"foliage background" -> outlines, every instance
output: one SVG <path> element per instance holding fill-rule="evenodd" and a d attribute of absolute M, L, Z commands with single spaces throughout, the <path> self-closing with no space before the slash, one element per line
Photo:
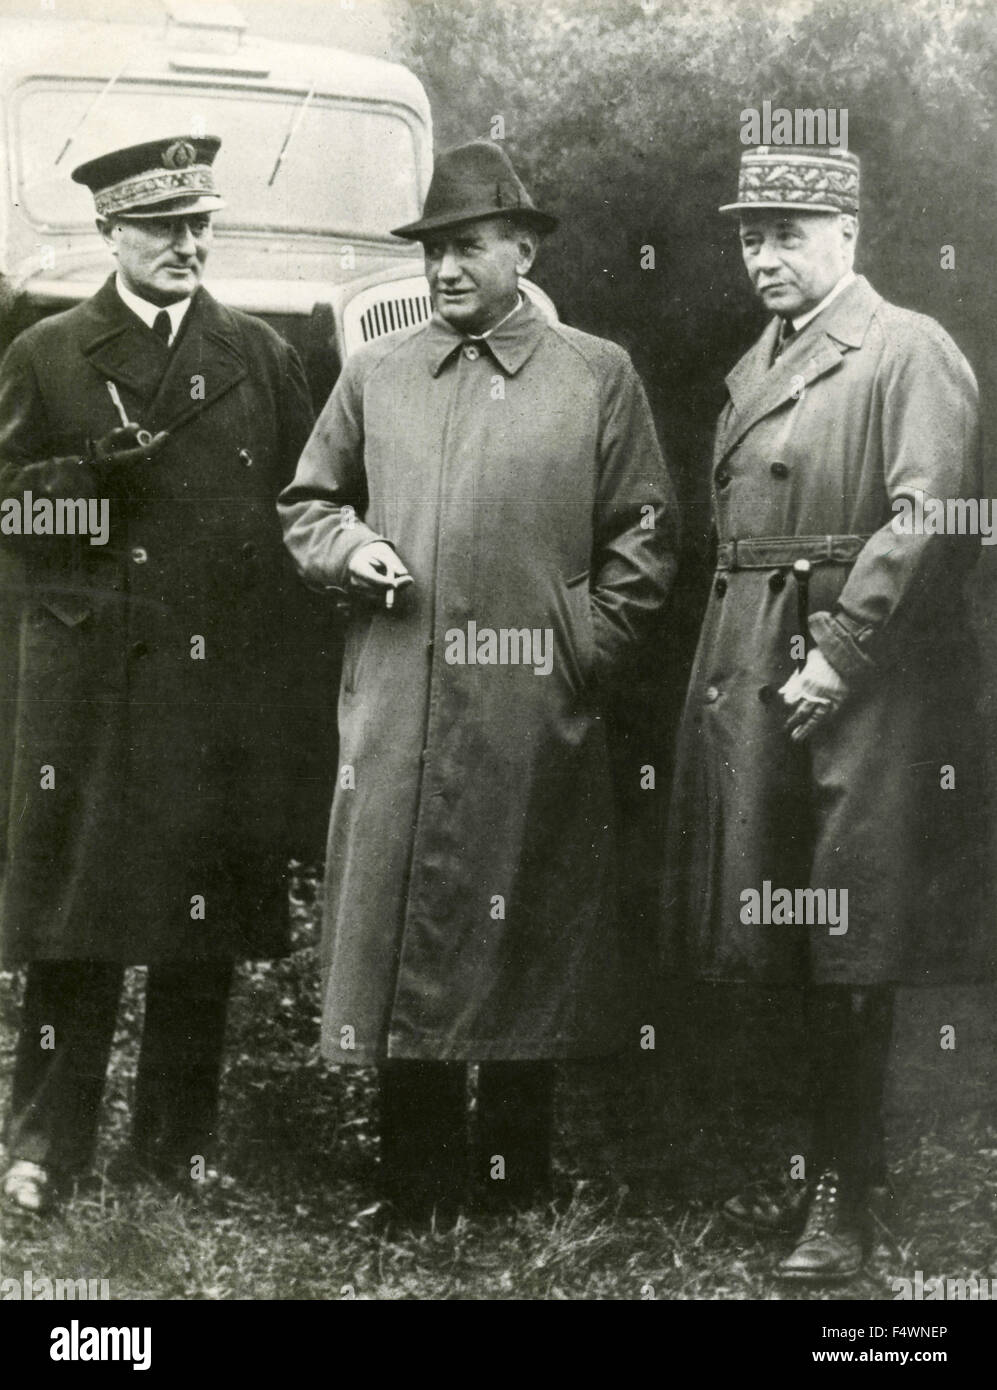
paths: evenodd
<path fill-rule="evenodd" d="M 704 542 L 707 449 L 726 371 L 756 336 L 763 321 L 750 294 L 737 247 L 735 222 L 716 213 L 736 188 L 742 109 L 763 106 L 848 108 L 850 147 L 862 157 L 861 268 L 886 298 L 938 317 L 974 363 L 993 417 L 995 291 L 997 178 L 997 11 L 989 0 L 817 0 L 785 5 L 666 0 L 398 0 L 396 53 L 420 75 L 431 97 L 438 147 L 489 135 L 495 114 L 504 118 L 507 148 L 540 204 L 562 215 L 562 226 L 547 244 L 538 274 L 568 322 L 625 343 L 652 393 L 670 454 L 683 480 L 692 545 Z M 955 270 L 940 269 L 940 248 L 955 247 Z M 640 270 L 641 247 L 654 246 L 655 270 Z"/>
<path fill-rule="evenodd" d="M 504 120 L 506 147 L 539 205 L 562 216 L 561 226 L 544 246 L 536 275 L 569 323 L 625 344 L 645 382 L 681 495 L 685 555 L 671 611 L 629 685 L 618 732 L 618 755 L 634 882 L 653 893 L 647 867 L 660 857 L 664 797 L 651 809 L 627 792 L 646 760 L 667 770 L 674 727 L 699 626 L 710 570 L 709 464 L 714 423 L 724 395 L 723 379 L 766 321 L 750 290 L 738 249 L 736 221 L 716 211 L 736 190 L 743 109 L 772 107 L 848 109 L 848 144 L 863 160 L 858 268 L 887 299 L 938 318 L 966 354 L 979 377 L 987 448 L 985 495 L 997 492 L 992 443 L 997 437 L 997 357 L 993 345 L 997 308 L 997 141 L 997 9 L 990 0 L 794 0 L 782 4 L 709 0 L 393 0 L 394 56 L 416 70 L 431 97 L 437 149 L 475 137 L 490 138 L 496 115 Z M 981 643 L 985 692 L 997 689 L 997 547 L 982 547 L 971 599 Z M 655 269 L 641 270 L 642 247 L 654 247 Z M 943 246 L 955 249 L 955 269 L 941 269 Z M 997 708 L 987 692 L 989 726 L 995 727 Z M 997 749 L 980 750 L 997 772 Z M 984 832 L 997 848 L 992 816 Z"/>

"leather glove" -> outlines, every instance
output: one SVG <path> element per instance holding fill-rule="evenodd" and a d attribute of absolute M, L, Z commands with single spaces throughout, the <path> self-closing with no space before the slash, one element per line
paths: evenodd
<path fill-rule="evenodd" d="M 141 427 L 136 422 L 115 428 L 98 440 L 90 442 L 88 450 L 89 460 L 100 468 L 107 465 L 131 464 L 152 458 L 160 451 L 169 437 L 168 432 L 162 430 L 154 436 L 149 444 L 143 447 L 135 443 Z"/>

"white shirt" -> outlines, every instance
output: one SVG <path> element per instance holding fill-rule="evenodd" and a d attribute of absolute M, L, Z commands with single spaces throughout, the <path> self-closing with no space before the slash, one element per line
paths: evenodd
<path fill-rule="evenodd" d="M 117 273 L 115 280 L 115 285 L 117 292 L 124 303 L 130 309 L 151 329 L 159 312 L 164 308 L 170 318 L 171 332 L 167 346 L 172 346 L 187 311 L 191 303 L 191 296 L 165 306 L 157 306 L 136 295 L 124 285 L 121 275 Z"/>
<path fill-rule="evenodd" d="M 517 292 L 517 303 L 503 318 L 484 334 L 471 334 L 465 335 L 470 339 L 476 341 L 481 341 L 486 339 L 515 314 L 522 306 L 525 301 L 521 292 Z"/>
<path fill-rule="evenodd" d="M 854 270 L 848 270 L 824 299 L 813 309 L 797 317 L 793 317 L 791 321 L 794 331 L 798 332 L 817 316 L 825 308 L 851 283 L 857 278 Z"/>

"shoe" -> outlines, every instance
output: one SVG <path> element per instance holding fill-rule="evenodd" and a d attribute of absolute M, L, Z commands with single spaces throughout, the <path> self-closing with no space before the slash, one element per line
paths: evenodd
<path fill-rule="evenodd" d="M 859 1272 L 863 1263 L 863 1236 L 860 1217 L 856 1208 L 842 1193 L 838 1173 L 829 1169 L 821 1175 L 813 1194 L 802 1233 L 793 1251 L 777 1264 L 775 1274 L 781 1279 L 820 1281 L 850 1279 Z"/>
<path fill-rule="evenodd" d="M 785 1178 L 779 1180 L 759 1180 L 727 1200 L 722 1207 L 722 1214 L 727 1221 L 740 1228 L 762 1233 L 790 1233 L 802 1227 L 810 1184 L 804 1181 Z"/>
<path fill-rule="evenodd" d="M 6 1173 L 3 1184 L 3 1196 L 23 1211 L 41 1215 L 50 1210 L 54 1200 L 54 1186 L 51 1175 L 43 1166 L 29 1160 L 15 1160 Z"/>

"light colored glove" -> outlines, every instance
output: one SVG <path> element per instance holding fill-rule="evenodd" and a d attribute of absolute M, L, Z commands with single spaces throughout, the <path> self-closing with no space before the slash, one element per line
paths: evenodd
<path fill-rule="evenodd" d="M 804 669 L 794 673 L 779 691 L 785 704 L 792 707 L 792 712 L 784 727 L 794 742 L 802 742 L 840 709 L 848 694 L 847 683 L 824 657 L 819 648 L 815 647 L 809 651 Z"/>

